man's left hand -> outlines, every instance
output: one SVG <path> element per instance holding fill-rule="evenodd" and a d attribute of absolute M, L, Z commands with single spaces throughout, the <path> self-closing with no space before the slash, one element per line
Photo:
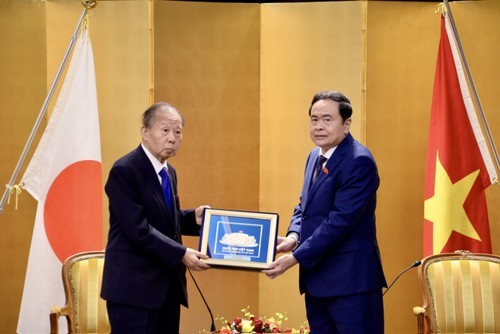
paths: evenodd
<path fill-rule="evenodd" d="M 195 209 L 195 211 L 196 223 L 201 226 L 203 215 L 204 209 L 206 208 L 210 208 L 210 206 L 206 205 L 202 205 Z"/>

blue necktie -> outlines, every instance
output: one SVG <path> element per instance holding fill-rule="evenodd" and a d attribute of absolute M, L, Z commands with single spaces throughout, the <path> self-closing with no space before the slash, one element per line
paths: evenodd
<path fill-rule="evenodd" d="M 165 167 L 160 170 L 159 174 L 161 178 L 161 185 L 168 205 L 170 210 L 172 211 L 172 194 L 170 184 L 170 180 L 166 169 Z"/>
<path fill-rule="evenodd" d="M 323 165 L 327 158 L 321 155 L 318 158 L 313 176 L 312 183 L 314 183 L 319 175 L 322 169 L 323 169 Z"/>

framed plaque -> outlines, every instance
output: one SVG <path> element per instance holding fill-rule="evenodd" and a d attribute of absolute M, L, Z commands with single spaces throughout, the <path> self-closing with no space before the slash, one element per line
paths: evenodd
<path fill-rule="evenodd" d="M 278 214 L 274 213 L 223 210 L 211 208 L 205 208 L 201 229 L 199 251 L 211 257 L 203 261 L 213 266 L 234 267 L 248 269 L 265 269 L 270 263 L 274 261 L 279 218 Z"/>

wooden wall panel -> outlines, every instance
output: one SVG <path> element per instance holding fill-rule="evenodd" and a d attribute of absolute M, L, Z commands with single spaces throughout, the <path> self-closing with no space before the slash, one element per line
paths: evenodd
<path fill-rule="evenodd" d="M 112 162 L 139 144 L 140 115 L 149 105 L 149 89 L 154 88 L 154 100 L 166 100 L 177 106 L 186 118 L 185 137 L 179 155 L 171 161 L 179 171 L 181 203 L 186 208 L 206 203 L 215 207 L 279 212 L 280 232 L 284 234 L 300 191 L 305 158 L 312 145 L 308 135 L 307 109 L 313 94 L 318 90 L 337 89 L 345 92 L 354 103 L 353 134 L 371 149 L 378 163 L 382 180 L 377 211 L 379 242 L 388 281 L 422 255 L 423 186 L 429 116 L 439 33 L 439 17 L 433 13 L 436 3 L 394 1 L 243 4 L 160 1 L 103 1 L 93 12 L 91 19 L 91 38 L 94 49 L 101 127 L 104 181 Z M 40 2 L 7 0 L 0 2 L 0 73 L 3 80 L 0 84 L 0 177 L 7 183 L 42 104 L 51 81 L 82 9 L 79 1 L 58 1 Z M 277 312 L 288 312 L 288 325 L 299 326 L 305 319 L 303 300 L 298 293 L 296 269 L 271 282 L 259 273 L 213 269 L 207 272 L 194 274 L 215 315 L 228 319 L 241 314 L 240 309 L 249 305 L 253 312 L 270 316 Z M 500 120 L 496 109 L 499 93 L 496 82 L 500 69 L 496 61 L 500 54 L 500 2 L 491 0 L 452 3 L 452 8 L 465 51 L 495 140 L 499 146 Z M 17 212 L 11 202 L 0 216 L 3 232 L 0 236 L 0 274 L 4 279 L 0 292 L 0 332 L 15 332 L 36 206 L 35 201 L 24 192 Z M 386 333 L 414 333 L 416 324 L 411 309 L 422 302 L 414 270 L 402 277 L 385 298 Z M 210 320 L 195 286 L 188 277 L 191 308 L 182 310 L 181 333 L 192 334 L 209 327 Z M 500 251 L 500 210 L 498 185 L 487 190 L 492 239 L 495 254 Z M 150 11 L 154 6 L 154 48 L 150 48 Z M 197 248 L 198 238 L 185 238 L 187 246 Z M 154 87 L 150 87 L 151 66 L 155 68 Z M 107 222 L 107 202 L 104 207 Z"/>
<path fill-rule="evenodd" d="M 32 128 L 44 99 L 46 90 L 45 19 L 45 12 L 43 3 L 1 1 L 0 6 L 0 151 L 0 187 L 2 196 L 5 190 L 4 185 L 9 182 Z M 15 210 L 15 195 L 11 197 L 10 204 L 6 204 L 0 216 L 2 231 L 0 235 L 0 277 L 2 277 L 0 288 L 0 332 L 15 333 L 17 324 L 21 296 L 24 284 L 24 279 L 36 207 L 36 202 L 29 194 L 24 193 L 19 197 L 18 210 Z M 20 177 L 24 171 L 25 164 L 21 169 Z M 42 126 L 47 123 L 43 121 Z"/>
<path fill-rule="evenodd" d="M 0 2 L 0 73 L 3 80 L 0 84 L 0 143 L 4 157 L 0 161 L 1 182 L 7 183 L 45 99 L 81 14 L 84 9 L 79 1 L 59 1 L 41 2 L 8 0 Z M 100 120 L 103 169 L 103 180 L 107 180 L 107 174 L 111 165 L 116 159 L 137 146 L 140 141 L 140 115 L 149 105 L 149 47 L 148 3 L 144 1 L 100 1 L 90 17 L 90 32 L 95 62 Z M 16 329 L 37 202 L 26 192 L 22 192 L 19 202 L 19 209 L 15 212 L 13 198 L 0 217 L 0 223 L 4 229 L 0 239 L 0 273 L 4 279 L 0 289 L 0 332 L 14 333 Z M 103 196 L 104 203 L 105 229 L 103 237 L 107 240 L 107 197 Z M 32 147 L 33 151 L 46 123 L 44 119 Z M 23 169 L 27 166 L 32 152 L 27 157 Z M 53 101 L 58 97 L 55 93 Z"/>
<path fill-rule="evenodd" d="M 170 160 L 178 172 L 181 206 L 189 208 L 204 204 L 223 209 L 246 210 L 259 210 L 259 130 L 260 38 L 260 6 L 255 4 L 189 3 L 165 1 L 155 2 L 154 16 L 155 64 L 155 101 L 163 100 L 172 103 L 185 115 L 183 142 L 178 155 Z M 250 306 L 253 312 L 258 312 L 259 289 L 257 272 L 214 269 L 205 272 L 193 273 L 215 317 L 222 316 L 227 318 L 240 315 L 243 307 Z M 210 317 L 192 281 L 188 278 L 190 309 L 182 308 L 181 333 L 196 333 L 203 329 L 209 329 Z M 198 238 L 184 237 L 184 243 L 193 248 L 198 248 Z M 221 321 L 217 319 L 216 324 L 220 327 Z"/>
<path fill-rule="evenodd" d="M 354 136 L 359 139 L 363 132 L 362 125 L 363 112 L 361 108 L 362 38 L 362 20 L 363 8 L 361 2 L 332 2 L 328 3 L 296 3 L 262 4 L 261 100 L 260 121 L 261 126 L 260 165 L 260 210 L 278 212 L 280 216 L 280 235 L 285 235 L 294 208 L 298 203 L 302 186 L 305 161 L 309 152 L 314 146 L 309 136 L 309 122 L 308 109 L 313 96 L 317 92 L 324 90 L 340 90 L 351 99 L 353 106 L 353 124 L 351 129 Z M 306 319 L 303 297 L 298 292 L 298 265 L 278 278 L 270 280 L 262 274 L 260 281 L 260 291 L 259 309 L 263 315 L 274 316 L 276 312 L 286 313 L 288 317 L 287 325 L 298 328 Z"/>

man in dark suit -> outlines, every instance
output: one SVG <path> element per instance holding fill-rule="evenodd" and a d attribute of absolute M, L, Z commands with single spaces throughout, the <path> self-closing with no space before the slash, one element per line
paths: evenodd
<path fill-rule="evenodd" d="M 141 130 L 142 142 L 139 147 L 115 162 L 110 172 L 105 188 L 109 200 L 110 224 L 105 260 L 101 295 L 107 302 L 108 315 L 113 333 L 161 333 L 170 334 L 179 333 L 180 309 L 181 304 L 187 307 L 186 279 L 185 275 L 186 267 L 192 270 L 205 270 L 210 267 L 199 259 L 208 257 L 193 249 L 187 248 L 182 245 L 181 235 L 199 235 L 199 227 L 204 206 L 200 206 L 195 210 L 180 210 L 179 198 L 177 194 L 177 179 L 175 169 L 166 161 L 176 154 L 182 140 L 183 117 L 175 107 L 163 102 L 155 104 L 145 111 Z"/>
<path fill-rule="evenodd" d="M 351 121 L 352 109 L 349 99 L 339 92 L 328 91 L 315 94 L 310 107 L 310 136 L 317 148 L 311 151 L 307 160 L 300 204 L 295 208 L 286 237 L 278 237 L 277 252 L 293 252 L 277 259 L 264 272 L 273 279 L 299 262 L 299 284 L 301 293 L 305 293 L 306 311 L 312 334 L 333 334 L 337 333 L 378 334 L 384 331 L 382 288 L 386 286 L 376 235 L 375 215 L 376 194 L 379 184 L 379 177 L 375 161 L 368 149 L 355 140 L 349 132 Z"/>

